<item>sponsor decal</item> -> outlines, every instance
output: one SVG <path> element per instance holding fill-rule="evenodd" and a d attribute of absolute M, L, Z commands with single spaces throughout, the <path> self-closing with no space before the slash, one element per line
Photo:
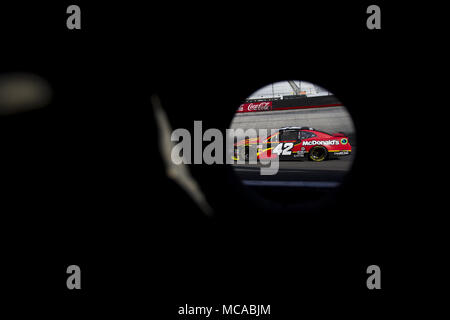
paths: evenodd
<path fill-rule="evenodd" d="M 336 152 L 333 154 L 338 156 L 341 155 L 348 155 L 349 153 L 349 151 L 341 151 L 340 152 Z"/>
<path fill-rule="evenodd" d="M 249 103 L 241 104 L 238 109 L 237 112 L 247 112 L 264 111 L 268 111 L 272 110 L 272 102 L 270 101 L 263 101 L 265 102 Z"/>
<path fill-rule="evenodd" d="M 303 141 L 302 144 L 303 146 L 320 145 L 339 145 L 339 141 L 337 140 L 323 140 L 325 141 L 319 140 L 312 140 L 310 141 Z"/>
<path fill-rule="evenodd" d="M 348 139 L 346 138 L 342 138 L 340 141 L 342 145 L 344 145 L 348 143 Z"/>

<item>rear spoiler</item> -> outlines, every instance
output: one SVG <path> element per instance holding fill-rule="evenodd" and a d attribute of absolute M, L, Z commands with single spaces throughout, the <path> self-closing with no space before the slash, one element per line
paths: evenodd
<path fill-rule="evenodd" d="M 345 134 L 343 133 L 336 133 L 331 136 L 335 137 L 345 137 Z"/>

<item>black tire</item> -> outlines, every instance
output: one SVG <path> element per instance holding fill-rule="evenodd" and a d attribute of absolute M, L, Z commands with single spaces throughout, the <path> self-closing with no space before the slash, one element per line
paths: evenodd
<path fill-rule="evenodd" d="M 328 156 L 328 152 L 326 148 L 322 146 L 316 146 L 311 149 L 309 153 L 309 159 L 313 161 L 318 162 L 325 160 Z"/>

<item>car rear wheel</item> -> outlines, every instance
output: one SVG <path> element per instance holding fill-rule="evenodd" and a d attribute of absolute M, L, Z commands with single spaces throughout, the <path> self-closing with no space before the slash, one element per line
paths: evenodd
<path fill-rule="evenodd" d="M 309 155 L 310 160 L 318 162 L 321 161 L 325 160 L 327 158 L 328 152 L 326 148 L 322 146 L 318 146 L 320 147 L 315 147 L 310 150 Z"/>

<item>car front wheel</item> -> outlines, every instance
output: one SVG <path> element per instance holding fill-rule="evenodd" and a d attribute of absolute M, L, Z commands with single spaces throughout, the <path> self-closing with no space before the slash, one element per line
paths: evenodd
<path fill-rule="evenodd" d="M 325 160 L 327 158 L 328 152 L 326 148 L 322 146 L 318 147 L 315 147 L 310 150 L 309 155 L 310 160 L 318 162 Z"/>

